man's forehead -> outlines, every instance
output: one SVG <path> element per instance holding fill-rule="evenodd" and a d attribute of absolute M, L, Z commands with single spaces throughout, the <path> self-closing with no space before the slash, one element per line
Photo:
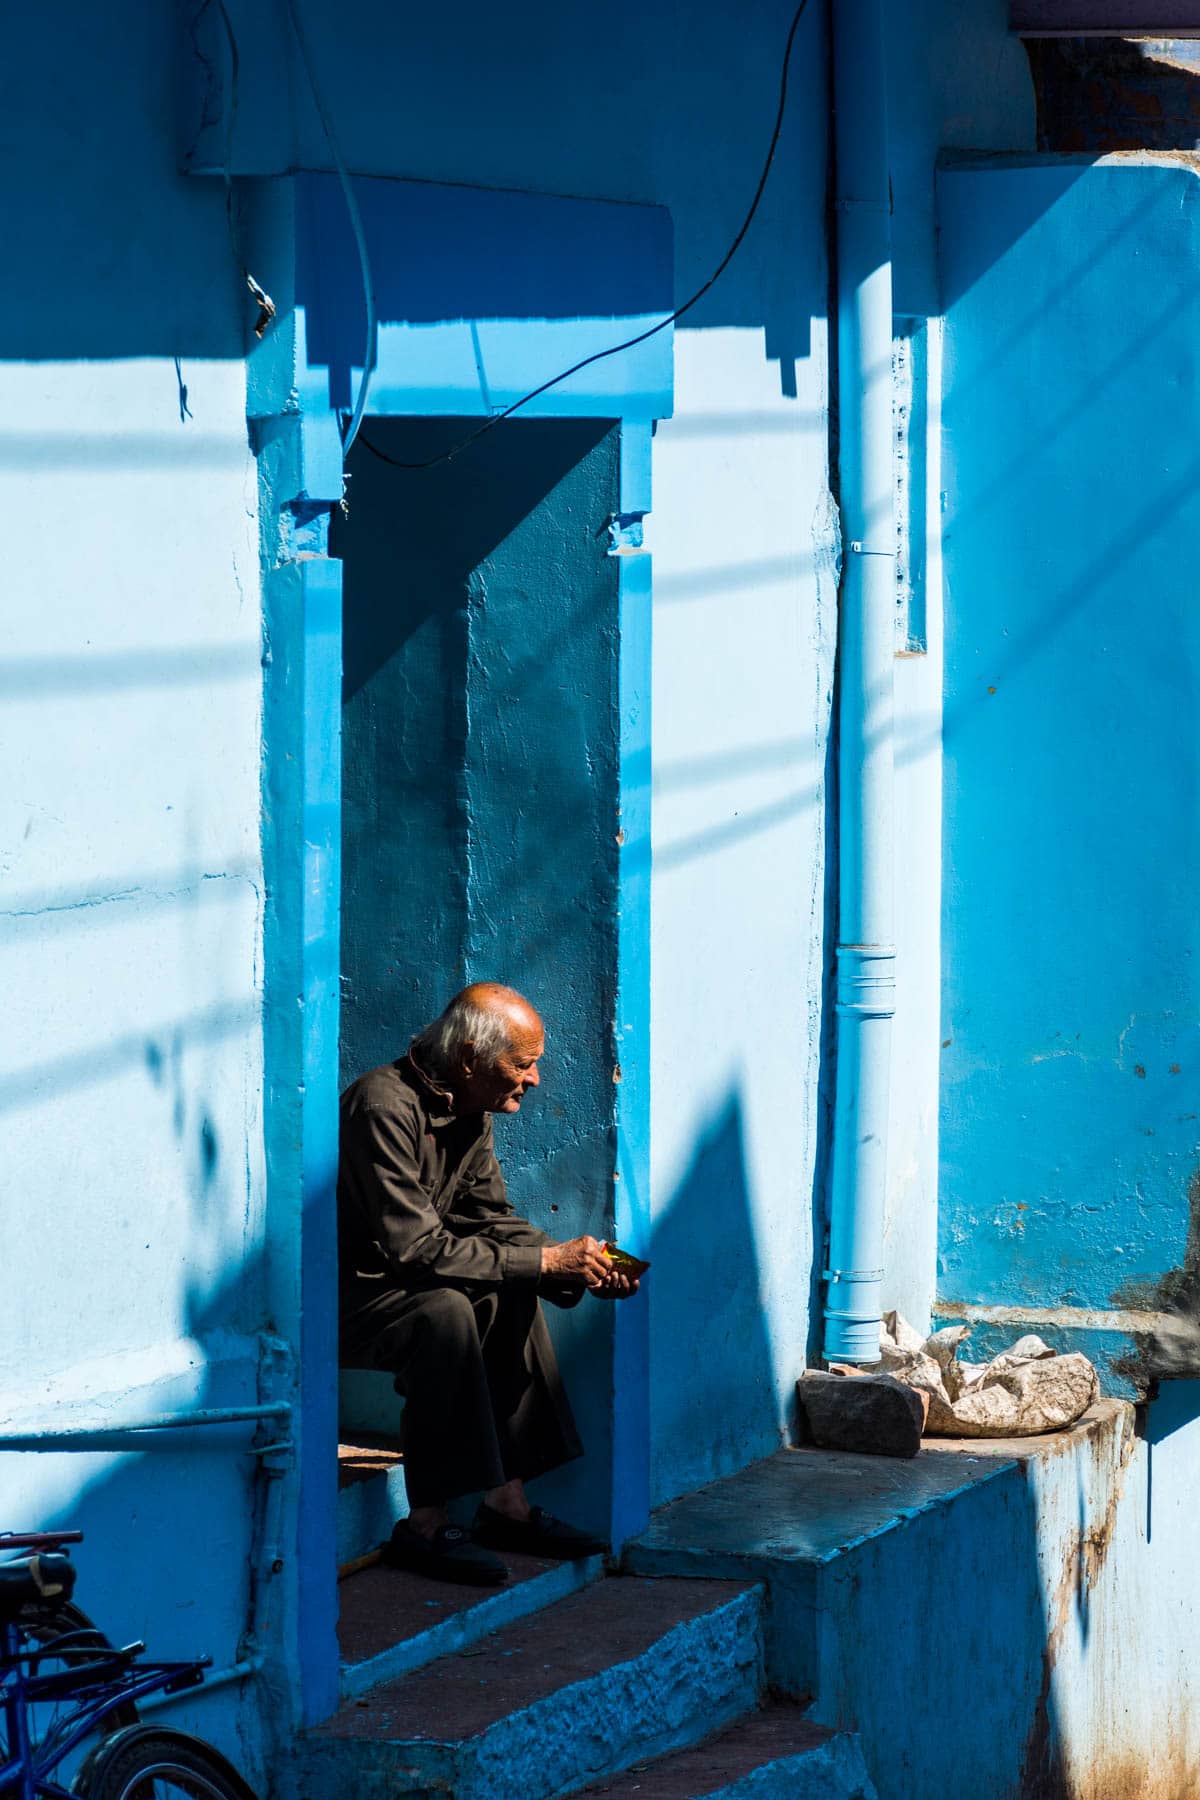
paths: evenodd
<path fill-rule="evenodd" d="M 544 1030 L 539 1022 L 524 1020 L 520 1022 L 513 1021 L 510 1030 L 510 1043 L 513 1051 L 532 1057 L 539 1057 L 544 1051 Z"/>

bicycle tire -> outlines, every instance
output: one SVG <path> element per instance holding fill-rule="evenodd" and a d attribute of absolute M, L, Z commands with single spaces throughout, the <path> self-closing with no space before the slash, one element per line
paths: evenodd
<path fill-rule="evenodd" d="M 169 1787 L 192 1800 L 256 1800 L 253 1791 L 221 1753 L 201 1738 L 171 1728 L 144 1724 L 123 1729 L 109 1736 L 90 1754 L 73 1783 L 73 1792 L 83 1800 L 153 1800 Z"/>
<path fill-rule="evenodd" d="M 75 1643 L 64 1648 L 61 1654 L 64 1661 L 82 1662 L 90 1655 L 106 1653 L 113 1648 L 110 1640 L 75 1603 L 37 1600 L 29 1603 L 18 1615 L 17 1624 L 47 1652 L 51 1651 L 56 1639 L 71 1634 L 88 1634 L 94 1641 L 91 1646 Z M 108 1732 L 138 1724 L 139 1716 L 136 1705 L 128 1701 L 116 1704 L 103 1723 Z"/>

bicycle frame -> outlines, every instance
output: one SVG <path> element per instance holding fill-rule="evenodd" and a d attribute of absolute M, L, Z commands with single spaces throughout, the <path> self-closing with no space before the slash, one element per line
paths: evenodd
<path fill-rule="evenodd" d="M 15 1622 L 0 1623 L 0 1703 L 7 1728 L 9 1760 L 0 1765 L 0 1793 L 8 1800 L 77 1800 L 70 1791 L 52 1778 L 67 1756 L 120 1704 L 134 1702 L 157 1691 L 173 1693 L 202 1683 L 209 1656 L 182 1663 L 153 1663 L 131 1668 L 131 1652 L 116 1650 L 79 1669 L 65 1668 L 44 1676 L 34 1672 L 40 1651 L 19 1650 L 20 1633 Z M 80 1704 L 51 1730 L 40 1745 L 31 1743 L 28 1708 L 41 1700 L 78 1696 Z"/>

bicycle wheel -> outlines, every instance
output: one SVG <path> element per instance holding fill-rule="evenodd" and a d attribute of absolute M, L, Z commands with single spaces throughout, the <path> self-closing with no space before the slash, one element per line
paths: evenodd
<path fill-rule="evenodd" d="M 256 1800 L 252 1791 L 228 1761 L 203 1739 L 169 1728 L 140 1724 L 115 1733 L 94 1750 L 80 1770 L 72 1789 L 83 1800 L 188 1800 Z"/>
<path fill-rule="evenodd" d="M 17 1616 L 18 1650 L 42 1674 L 52 1674 L 59 1670 L 81 1671 L 90 1662 L 110 1653 L 112 1646 L 101 1630 L 74 1604 L 40 1600 L 31 1601 Z M 73 1696 L 29 1702 L 25 1714 L 31 1742 L 39 1750 L 53 1743 L 60 1732 L 69 1728 L 77 1703 Z M 88 1748 L 116 1728 L 135 1726 L 139 1717 L 135 1705 L 121 1701 L 99 1722 L 84 1743 L 74 1749 L 56 1772 L 59 1782 L 69 1780 L 71 1771 L 80 1764 Z M 0 1766 L 15 1754 L 15 1745 L 9 1743 L 7 1713 L 0 1707 Z"/>

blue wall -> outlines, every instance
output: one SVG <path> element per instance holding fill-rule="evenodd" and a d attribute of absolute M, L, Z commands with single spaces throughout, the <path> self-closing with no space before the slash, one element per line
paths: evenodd
<path fill-rule="evenodd" d="M 655 1496 L 662 1499 L 778 1443 L 807 1346 L 814 1248 L 821 1232 L 821 1021 L 825 972 L 826 763 L 835 635 L 837 528 L 827 480 L 826 69 L 823 8 L 811 5 L 796 40 L 787 122 L 759 218 L 725 277 L 675 331 L 675 414 L 654 436 L 655 499 L 646 535 L 654 557 L 654 749 L 629 776 L 653 791 L 652 831 L 626 843 L 626 862 L 645 873 L 654 852 L 650 1207 L 663 1241 L 717 1245 L 723 1232 L 738 1244 L 738 1294 L 761 1318 L 763 1345 L 741 1360 L 742 1334 L 730 1332 L 719 1400 L 680 1414 L 674 1407 L 696 1313 L 689 1280 L 648 1283 Z M 513 19 L 479 9 L 464 44 L 463 17 L 430 11 L 416 18 L 369 0 L 352 11 L 308 0 L 307 32 L 350 167 L 367 174 L 668 208 L 675 240 L 666 295 L 646 282 L 614 284 L 590 270 L 587 288 L 616 341 L 630 320 L 687 298 L 715 268 L 738 228 L 762 167 L 791 0 L 758 0 L 733 35 L 723 9 L 703 6 L 685 16 L 665 0 L 605 20 L 602 54 L 589 16 L 536 0 Z M 242 50 L 243 94 L 233 139 L 233 170 L 250 175 L 330 165 L 298 64 L 285 69 L 267 9 L 230 3 Z M 468 340 L 446 328 L 473 313 L 467 301 L 431 320 L 422 259 L 431 254 L 478 285 L 498 264 L 479 230 L 457 235 L 451 257 L 442 238 L 414 229 L 391 243 L 381 392 L 391 408 L 392 356 L 410 356 L 405 381 L 419 368 L 407 315 L 420 302 L 419 347 L 429 345 L 439 384 L 455 353 L 460 410 L 486 410 Z M 558 300 L 546 300 L 526 359 L 543 380 L 561 367 Z M 218 104 L 190 147 L 191 167 L 216 168 L 224 151 Z M 334 225 L 320 273 L 353 286 L 344 226 Z M 735 1110 L 741 1170 L 706 1150 Z M 489 388 L 499 338 L 482 332 Z M 645 242 L 631 221 L 617 243 Z M 601 363 L 582 380 L 612 378 Z"/>
<path fill-rule="evenodd" d="M 253 311 L 240 284 L 221 180 L 228 72 L 141 0 L 23 18 L 11 37 L 9 247 L 39 289 L 5 304 L 4 455 L 23 528 L 12 535 L 5 705 L 15 751 L 5 813 L 6 1148 L 22 1218 L 54 1219 L 66 1305 L 48 1337 L 26 1237 L 5 1258 L 0 1373 L 11 1413 L 101 1405 L 121 1413 L 255 1394 L 260 1332 L 277 1332 L 305 1364 L 312 1494 L 290 1493 L 279 1649 L 327 1655 L 323 1432 L 332 1432 L 327 1238 L 332 1066 L 305 1057 L 335 1035 L 334 718 L 306 707 L 330 686 L 336 577 L 317 521 L 341 494 L 333 416 L 356 380 L 357 282 L 336 189 L 276 178 L 329 161 L 278 7 L 229 2 L 243 57 L 231 168 L 247 254 L 280 306 L 277 326 L 242 369 Z M 726 277 L 644 360 L 615 359 L 558 397 L 562 412 L 648 420 L 671 410 L 654 438 L 654 668 L 646 682 L 648 562 L 594 537 L 617 481 L 613 441 L 587 426 L 525 513 L 501 490 L 514 529 L 462 556 L 458 589 L 404 641 L 426 684 L 473 668 L 477 716 L 447 704 L 399 719 L 406 821 L 417 798 L 451 868 L 467 813 L 504 853 L 472 865 L 473 903 L 446 898 L 424 967 L 350 918 L 350 1061 L 388 1056 L 458 974 L 501 972 L 536 991 L 552 1030 L 545 1091 L 505 1154 L 515 1192 L 543 1222 L 608 1219 L 599 1144 L 629 1114 L 615 1210 L 656 1259 L 636 1328 L 596 1361 L 583 1310 L 562 1339 L 589 1441 L 618 1379 L 619 1421 L 650 1408 L 653 1496 L 663 1500 L 778 1443 L 806 1349 L 822 1222 L 829 767 L 839 531 L 828 479 L 825 9 L 812 4 L 798 35 L 786 127 L 761 213 Z M 1150 185 L 1147 300 L 1094 220 L 1053 251 L 1091 320 L 1081 338 L 1042 262 L 1011 278 L 1004 259 L 1047 208 L 977 207 L 952 295 L 966 353 L 953 530 L 978 529 L 952 674 L 953 1006 L 989 1004 L 948 1051 L 949 1149 L 946 1292 L 987 1297 L 1124 1292 L 1086 1247 L 1128 1248 L 1127 1220 L 1144 1204 L 1154 1242 L 1127 1278 L 1156 1281 L 1183 1256 L 1190 1151 L 1184 1103 L 1188 855 L 1171 834 L 1193 777 L 1179 733 L 1173 791 L 1163 789 L 1165 721 L 1118 666 L 1137 618 L 1141 677 L 1186 693 L 1188 612 L 1166 580 L 1169 540 L 1191 532 L 1190 464 L 1124 456 L 1087 602 L 1047 641 L 1031 590 L 1090 526 L 1078 473 L 1046 430 L 1033 435 L 1041 477 L 1006 463 L 1002 501 L 988 496 L 986 417 L 1012 452 L 1000 394 L 1022 393 L 1028 422 L 1072 406 L 1088 456 L 1100 455 L 1091 375 L 1111 375 L 1118 439 L 1156 444 L 1137 396 L 1138 372 L 1168 370 L 1166 410 L 1191 418 L 1191 175 L 1132 169 Z M 792 0 L 682 12 L 666 0 L 595 22 L 547 0 L 504 14 L 303 0 L 316 61 L 374 232 L 384 220 L 379 407 L 484 413 L 502 395 L 689 296 L 726 250 L 758 176 Z M 118 1632 L 232 1661 L 245 1620 L 250 1511 L 240 1445 L 150 1459 L 25 1460 L 5 1495 L 31 1524 L 74 1515 L 119 1541 L 136 1518 L 148 1539 L 145 1589 L 132 1591 L 118 1548 L 97 1556 L 88 1596 Z M 931 167 L 940 143 L 1011 144 L 1028 123 L 1022 70 L 998 1 L 914 4 L 891 9 L 899 305 L 921 317 L 932 303 Z M 937 691 L 925 664 L 899 709 L 908 740 L 903 926 L 919 949 L 895 1104 L 911 1130 L 893 1180 L 892 1241 L 912 1253 L 905 1206 L 931 1219 L 929 810 Z M 399 533 L 368 501 L 398 489 L 359 454 L 343 545 L 353 583 L 360 523 L 375 561 L 429 568 L 421 521 Z M 972 642 L 988 657 L 1008 626 L 1039 652 L 1007 675 L 1014 724 L 976 704 Z M 1025 911 L 1030 817 L 1042 895 L 1089 918 L 1088 961 L 1113 979 L 1085 985 L 1073 936 L 1043 942 L 1049 908 Z M 259 1723 L 288 1715 L 223 1691 L 205 1723 L 255 1763 Z M 515 695 L 536 707 L 538 755 L 555 777 L 527 803 L 506 715 Z M 443 766 L 473 742 L 448 812 L 416 786 L 416 723 L 433 734 Z M 1044 964 L 1009 949 L 997 983 L 993 940 L 958 901 L 983 890 L 989 933 L 1028 917 Z M 637 930 L 613 908 L 618 863 L 639 920 L 652 874 L 653 990 L 647 1021 Z M 1068 331 L 1051 366 L 1029 359 L 1024 284 Z M 228 1580 L 174 1589 L 179 1536 L 212 1547 Z M 1051 1197 L 1028 1245 L 990 1202 L 1031 1186 Z M 1156 855 L 1110 889 L 1092 875 L 1112 843 L 1141 847 L 1148 825 Z M 1071 850 L 1038 812 L 1051 765 L 1081 837 Z M 1073 1010 L 1090 1062 L 1033 1064 Z M 1068 727 L 1096 706 L 1103 804 Z M 1037 973 L 1052 1021 L 1021 1015 L 1013 969 Z M 561 578 L 581 629 L 560 646 L 546 591 Z M 1100 336 L 1133 292 L 1133 351 Z M 631 480 L 622 437 L 621 509 L 645 511 L 646 479 Z M 1100 1093 L 1106 1125 L 1082 1154 L 1085 1097 Z M 1131 971 L 1126 936 L 1145 917 L 1153 947 Z M 351 685 L 380 645 L 349 637 Z M 267 869 L 260 856 L 265 661 Z M 555 678 L 564 658 L 584 704 L 568 707 Z M 388 796 L 351 790 L 350 825 Z M 1038 511 L 1060 477 L 1069 511 Z M 638 648 L 618 672 L 608 635 Z M 635 1054 L 612 1053 L 613 1011 Z"/>
<path fill-rule="evenodd" d="M 1193 1097 L 1197 1049 L 1197 796 L 1200 786 L 1194 727 L 1200 645 L 1189 545 L 1200 527 L 1195 429 L 1200 390 L 1197 299 L 1191 275 L 1200 245 L 1200 184 L 1189 165 L 1055 158 L 1030 165 L 948 169 L 941 178 L 943 276 L 947 303 L 947 639 L 941 1283 L 945 1300 L 1083 1308 L 1158 1307 L 1191 1293 L 1182 1275 L 1200 1148 Z"/>
<path fill-rule="evenodd" d="M 883 1304 L 898 1307 L 916 1324 L 928 1322 L 936 1292 L 941 953 L 940 948 L 942 637 L 941 549 L 943 482 L 940 408 L 942 331 L 935 206 L 937 157 L 950 147 L 1007 152 L 1033 149 L 1036 129 L 1033 87 L 1023 44 L 1007 35 L 1008 0 L 895 0 L 887 8 L 888 95 L 897 384 L 897 521 L 903 536 L 901 560 L 911 578 L 898 589 L 895 697 L 895 907 L 897 1008 L 893 1029 Z"/>
<path fill-rule="evenodd" d="M 6 1244 L 0 1260 L 0 1419 L 53 1427 L 257 1400 L 259 1333 L 291 1331 L 285 1278 L 264 1259 L 261 787 L 262 626 L 257 473 L 246 430 L 244 302 L 218 185 L 187 182 L 177 173 L 170 77 L 175 47 L 172 8 L 122 1 L 102 14 L 84 6 L 9 20 L 3 102 L 8 146 L 0 179 L 11 278 L 0 301 L 0 457 L 14 529 L 6 557 L 1 727 L 5 776 L 1 811 L 0 1189 Z M 245 1428 L 148 1442 L 136 1450 L 0 1457 L 0 1525 L 81 1525 L 79 1600 L 119 1642 L 142 1637 L 163 1657 L 205 1651 L 231 1665 L 247 1622 L 253 1461 Z M 171 1715 L 214 1736 L 254 1775 L 269 1720 L 229 1686 L 205 1700 L 176 1700 Z"/>

